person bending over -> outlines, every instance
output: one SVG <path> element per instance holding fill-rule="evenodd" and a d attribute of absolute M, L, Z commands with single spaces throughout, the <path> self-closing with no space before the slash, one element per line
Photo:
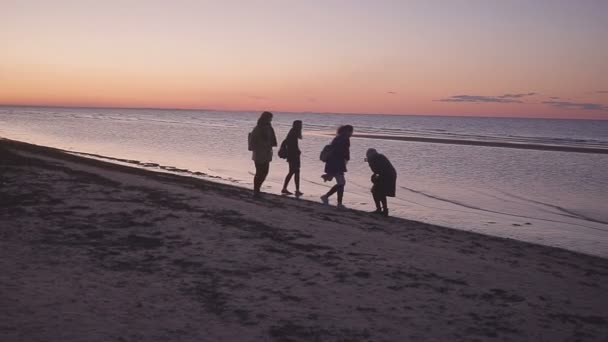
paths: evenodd
<path fill-rule="evenodd" d="M 387 196 L 390 197 L 395 197 L 396 189 L 396 182 L 397 174 L 395 169 L 387 157 L 379 153 L 375 149 L 371 148 L 366 151 L 366 159 L 373 174 L 371 178 L 373 185 L 371 190 L 376 207 L 376 210 L 372 213 L 388 216 Z"/>

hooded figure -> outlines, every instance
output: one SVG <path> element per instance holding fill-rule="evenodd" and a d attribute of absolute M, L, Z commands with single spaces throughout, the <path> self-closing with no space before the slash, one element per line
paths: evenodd
<path fill-rule="evenodd" d="M 335 178 L 337 184 L 332 187 L 325 195 L 321 196 L 321 202 L 327 205 L 329 202 L 329 197 L 336 193 L 337 193 L 337 208 L 344 209 L 343 201 L 343 197 L 346 180 L 344 175 L 347 170 L 346 165 L 350 158 L 350 138 L 354 131 L 353 125 L 345 125 L 338 128 L 336 135 L 329 146 L 330 146 L 331 151 L 325 163 L 325 174 L 321 176 L 324 181 L 329 181 Z"/>
<path fill-rule="evenodd" d="M 376 207 L 376 211 L 374 213 L 382 214 L 388 217 L 387 197 L 395 197 L 396 191 L 396 180 L 397 176 L 396 171 L 387 157 L 379 153 L 375 149 L 371 148 L 366 151 L 366 159 L 373 173 L 371 180 L 373 184 L 371 191 L 373 196 Z"/>

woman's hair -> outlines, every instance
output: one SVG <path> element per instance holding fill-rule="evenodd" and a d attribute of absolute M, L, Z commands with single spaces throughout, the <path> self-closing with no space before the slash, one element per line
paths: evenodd
<path fill-rule="evenodd" d="M 294 131 L 295 134 L 297 134 L 298 139 L 302 139 L 302 121 L 300 120 L 293 121 L 291 132 L 292 131 Z"/>
<path fill-rule="evenodd" d="M 347 133 L 351 133 L 354 131 L 354 127 L 351 125 L 342 125 L 344 126 L 340 126 L 337 130 L 337 135 L 343 135 Z"/>
<path fill-rule="evenodd" d="M 273 116 L 273 115 L 271 112 L 265 111 L 260 116 L 257 122 L 258 127 L 259 126 L 264 125 L 269 125 Z"/>

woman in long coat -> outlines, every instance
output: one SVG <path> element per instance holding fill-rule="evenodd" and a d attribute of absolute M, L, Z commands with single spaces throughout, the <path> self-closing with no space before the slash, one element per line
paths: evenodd
<path fill-rule="evenodd" d="M 397 173 L 393 166 L 386 156 L 377 152 L 375 149 L 371 148 L 366 151 L 366 159 L 373 173 L 371 178 L 373 185 L 371 190 L 376 207 L 376 211 L 374 213 L 388 216 L 387 197 L 395 197 L 396 191 L 396 183 Z"/>
<path fill-rule="evenodd" d="M 269 166 L 272 159 L 273 152 L 272 148 L 277 146 L 277 142 L 275 132 L 271 125 L 273 114 L 269 112 L 263 112 L 258 120 L 257 124 L 250 134 L 249 141 L 249 148 L 252 152 L 252 159 L 255 164 L 256 172 L 254 178 L 254 197 L 259 197 L 261 187 L 267 176 L 269 171 Z"/>

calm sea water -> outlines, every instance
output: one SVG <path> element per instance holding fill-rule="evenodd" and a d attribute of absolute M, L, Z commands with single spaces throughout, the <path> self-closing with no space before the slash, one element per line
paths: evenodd
<path fill-rule="evenodd" d="M 358 209 L 373 210 L 369 181 L 370 171 L 363 159 L 367 148 L 373 147 L 388 156 L 398 171 L 397 197 L 389 200 L 392 215 L 466 230 L 566 248 L 608 258 L 608 154 L 552 151 L 364 138 L 353 138 L 345 198 L 345 205 Z M 163 172 L 172 167 L 207 174 L 211 179 L 250 188 L 254 169 L 246 143 L 247 134 L 254 125 L 259 113 L 169 110 L 50 108 L 0 107 L 0 136 L 73 151 L 156 164 L 166 168 L 150 167 Z M 275 113 L 274 125 L 279 141 L 283 139 L 295 119 L 304 120 L 305 135 L 302 141 L 302 189 L 306 199 L 316 200 L 331 186 L 321 181 L 323 165 L 318 159 L 319 152 L 340 124 L 353 124 L 357 133 L 410 137 L 424 137 L 524 144 L 542 144 L 588 148 L 608 148 L 608 121 L 473 118 L 293 113 Z M 274 158 L 265 191 L 278 193 L 287 170 L 286 161 Z"/>

